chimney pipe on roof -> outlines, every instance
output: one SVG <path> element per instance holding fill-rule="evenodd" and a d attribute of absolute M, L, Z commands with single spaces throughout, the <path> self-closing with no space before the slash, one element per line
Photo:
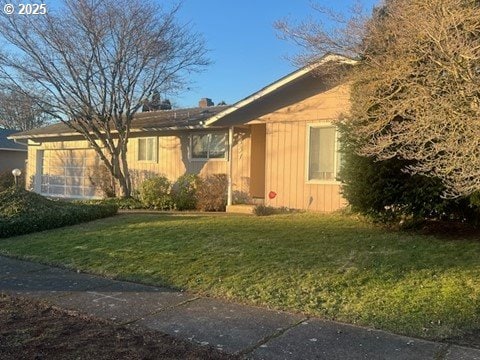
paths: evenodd
<path fill-rule="evenodd" d="M 202 98 L 199 102 L 198 106 L 201 108 L 205 108 L 207 107 L 214 106 L 214 104 L 210 98 Z"/>

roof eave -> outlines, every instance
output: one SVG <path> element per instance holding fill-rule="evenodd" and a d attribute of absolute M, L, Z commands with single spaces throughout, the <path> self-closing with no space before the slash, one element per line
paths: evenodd
<path fill-rule="evenodd" d="M 240 109 L 269 94 L 291 82 L 309 73 L 329 61 L 341 61 L 342 63 L 354 65 L 357 61 L 340 55 L 332 54 L 327 54 L 317 62 L 306 66 L 296 71 L 265 87 L 251 95 L 236 103 L 229 108 L 213 116 L 205 121 L 205 125 L 209 126 L 218 121 L 222 118 Z"/>
<path fill-rule="evenodd" d="M 134 134 L 146 132 L 176 131 L 189 130 L 202 129 L 206 127 L 203 125 L 192 125 L 188 126 L 176 126 L 154 127 L 136 128 L 130 130 L 130 133 L 134 133 Z M 50 138 L 63 137 L 82 136 L 82 134 L 75 132 L 71 132 L 67 133 L 58 133 L 36 134 L 30 134 L 15 136 L 7 137 L 11 140 L 34 139 Z M 113 135 L 119 132 L 116 130 L 112 130 Z"/>
<path fill-rule="evenodd" d="M 20 149 L 4 148 L 0 148 L 0 151 L 7 151 L 22 152 L 26 152 L 29 150 L 25 149 Z"/>
<path fill-rule="evenodd" d="M 79 133 L 49 133 L 47 134 L 29 134 L 14 136 L 8 136 L 7 139 L 12 140 L 19 140 L 43 138 L 59 137 L 68 136 L 75 136 L 82 135 Z"/>

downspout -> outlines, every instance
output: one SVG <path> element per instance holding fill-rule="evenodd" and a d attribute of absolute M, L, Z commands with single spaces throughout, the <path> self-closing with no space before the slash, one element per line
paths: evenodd
<path fill-rule="evenodd" d="M 229 127 L 228 140 L 228 157 L 229 161 L 228 168 L 228 179 L 227 206 L 231 206 L 233 202 L 232 180 L 233 168 L 233 160 L 232 162 L 233 156 L 233 138 L 234 130 L 233 126 Z"/>
<path fill-rule="evenodd" d="M 13 139 L 14 143 L 26 146 L 28 146 L 28 143 L 26 143 L 22 142 L 17 139 Z"/>

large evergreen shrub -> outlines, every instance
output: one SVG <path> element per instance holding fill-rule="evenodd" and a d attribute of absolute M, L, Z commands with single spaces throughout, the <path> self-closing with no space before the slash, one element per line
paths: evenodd
<path fill-rule="evenodd" d="M 369 216 L 376 220 L 387 222 L 394 221 L 407 217 L 419 219 L 429 218 L 458 219 L 471 221 L 475 219 L 476 208 L 467 198 L 446 199 L 442 196 L 444 188 L 439 179 L 418 175 L 412 175 L 406 172 L 406 168 L 411 162 L 394 158 L 382 161 L 377 161 L 370 157 L 364 157 L 356 154 L 356 145 L 349 136 L 349 128 L 340 124 L 339 128 L 341 135 L 343 162 L 339 176 L 342 183 L 342 194 L 349 203 L 353 211 Z"/>

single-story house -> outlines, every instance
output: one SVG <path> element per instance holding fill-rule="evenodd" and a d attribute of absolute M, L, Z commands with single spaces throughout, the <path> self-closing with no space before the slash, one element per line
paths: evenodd
<path fill-rule="evenodd" d="M 285 207 L 324 212 L 335 211 L 345 205 L 336 176 L 340 162 L 336 129 L 332 122 L 349 110 L 349 85 L 339 81 L 332 81 L 331 71 L 353 64 L 351 60 L 334 55 L 327 55 L 318 64 L 300 69 L 280 79 L 231 106 L 213 106 L 207 101 L 201 101 L 199 108 L 166 110 L 138 113 L 132 123 L 132 129 L 128 147 L 128 162 L 132 174 L 152 173 L 166 175 L 172 182 L 186 173 L 205 175 L 220 173 L 227 174 L 229 178 L 229 203 L 235 202 L 236 197 L 248 198 L 255 202 L 276 207 Z M 34 177 L 33 191 L 49 196 L 88 198 L 100 196 L 99 191 L 90 182 L 91 173 L 99 163 L 99 159 L 88 143 L 62 123 L 16 134 L 10 138 L 28 142 L 28 157 L 27 178 Z M 323 76 L 317 70 L 327 68 Z"/>
<path fill-rule="evenodd" d="M 11 171 L 16 168 L 20 169 L 23 172 L 25 168 L 25 163 L 27 159 L 27 145 L 8 139 L 9 136 L 13 134 L 18 133 L 18 130 L 0 129 L 0 173 Z"/>

